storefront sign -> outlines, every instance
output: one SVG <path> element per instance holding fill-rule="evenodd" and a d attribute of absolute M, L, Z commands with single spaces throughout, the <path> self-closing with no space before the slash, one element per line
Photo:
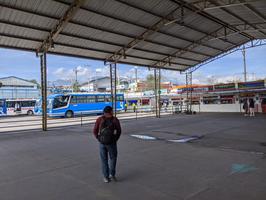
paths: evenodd
<path fill-rule="evenodd" d="M 258 88 L 262 88 L 266 87 L 264 85 L 264 81 L 255 81 L 257 82 L 252 82 L 238 83 L 238 87 L 239 89 L 243 89 Z"/>

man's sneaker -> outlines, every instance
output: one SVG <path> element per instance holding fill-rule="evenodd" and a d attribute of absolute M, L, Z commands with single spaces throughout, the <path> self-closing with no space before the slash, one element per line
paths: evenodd
<path fill-rule="evenodd" d="M 105 183 L 109 183 L 110 181 L 110 179 L 109 178 L 105 178 L 104 176 L 103 181 Z"/>
<path fill-rule="evenodd" d="M 111 176 L 109 177 L 112 181 L 117 182 L 117 178 L 115 176 Z"/>

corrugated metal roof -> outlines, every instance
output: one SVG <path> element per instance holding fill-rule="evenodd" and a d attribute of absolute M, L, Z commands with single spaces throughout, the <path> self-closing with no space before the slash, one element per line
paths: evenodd
<path fill-rule="evenodd" d="M 118 62 L 136 65 L 164 68 L 168 69 L 185 70 L 245 43 L 252 40 L 266 38 L 266 1 L 246 0 L 231 1 L 227 0 L 208 0 L 205 4 L 197 0 L 89 0 L 84 0 L 83 4 L 60 31 L 58 36 L 53 38 L 56 49 L 47 49 L 50 53 L 102 60 L 114 59 Z M 13 48 L 37 51 L 42 43 L 48 36 L 68 10 L 73 0 L 20 0 L 0 0 L 0 47 Z M 135 41 L 133 48 L 130 46 L 132 41 Z M 122 51 L 126 56 L 121 56 Z"/>
<path fill-rule="evenodd" d="M 4 77 L 0 78 L 0 82 L 3 84 L 3 88 L 5 86 L 32 86 L 37 87 L 37 84 L 31 82 L 27 80 L 22 79 L 14 76 L 10 76 L 8 77 Z"/>

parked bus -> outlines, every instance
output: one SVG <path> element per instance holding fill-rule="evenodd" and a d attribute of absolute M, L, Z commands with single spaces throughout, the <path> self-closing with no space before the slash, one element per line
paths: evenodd
<path fill-rule="evenodd" d="M 29 115 L 33 115 L 34 113 L 34 109 L 36 101 L 37 100 L 31 99 L 18 99 L 14 100 L 4 99 L 0 99 L 0 116 L 8 116 L 25 114 Z"/>
<path fill-rule="evenodd" d="M 69 118 L 77 115 L 84 114 L 98 114 L 102 113 L 105 106 L 112 106 L 111 98 L 111 94 L 101 94 L 79 93 L 75 94 L 56 94 L 48 96 L 47 101 L 47 115 L 50 117 L 65 117 Z M 116 99 L 117 100 L 116 105 L 117 111 L 124 110 L 124 94 L 117 94 Z M 35 114 L 41 114 L 42 110 L 42 101 L 38 100 L 35 107 Z"/>

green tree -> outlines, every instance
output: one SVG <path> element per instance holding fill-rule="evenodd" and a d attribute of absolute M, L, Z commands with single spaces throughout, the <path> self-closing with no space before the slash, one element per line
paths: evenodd
<path fill-rule="evenodd" d="M 73 92 L 80 92 L 80 84 L 79 86 L 78 82 L 74 82 L 72 86 L 73 88 Z"/>
<path fill-rule="evenodd" d="M 154 79 L 155 81 L 154 75 L 150 74 L 149 73 L 146 77 L 146 88 L 144 89 L 149 90 L 153 90 L 154 88 Z"/>

